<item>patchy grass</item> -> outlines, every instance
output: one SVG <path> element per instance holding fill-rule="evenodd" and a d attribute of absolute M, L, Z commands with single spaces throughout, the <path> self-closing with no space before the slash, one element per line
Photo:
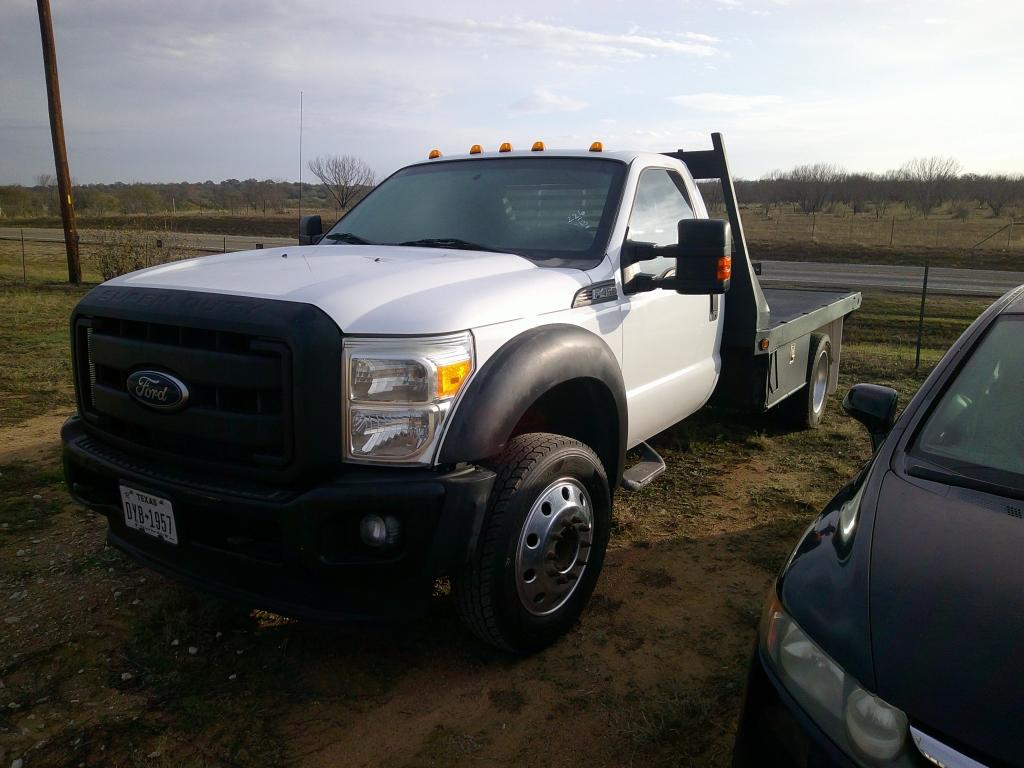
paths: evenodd
<path fill-rule="evenodd" d="M 74 399 L 69 346 L 69 319 L 72 308 L 85 293 L 85 289 L 53 285 L 20 285 L 0 281 L 0 426 L 9 426 L 25 419 L 59 408 L 72 410 Z"/>

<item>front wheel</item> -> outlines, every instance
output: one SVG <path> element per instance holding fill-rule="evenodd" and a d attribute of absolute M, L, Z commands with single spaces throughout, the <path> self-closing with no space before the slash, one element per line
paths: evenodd
<path fill-rule="evenodd" d="M 482 640 L 515 653 L 529 653 L 550 644 L 573 626 L 592 594 L 603 563 L 610 528 L 611 502 L 607 476 L 599 459 L 589 447 L 571 438 L 546 433 L 533 433 L 516 436 L 492 465 L 497 475 L 484 524 L 469 563 L 454 585 L 459 614 L 467 627 Z"/>

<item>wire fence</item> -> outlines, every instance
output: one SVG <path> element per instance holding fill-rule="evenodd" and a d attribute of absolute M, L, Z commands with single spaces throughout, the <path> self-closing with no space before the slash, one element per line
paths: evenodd
<path fill-rule="evenodd" d="M 172 232 L 149 232 L 130 229 L 117 230 L 84 230 L 79 233 L 79 244 L 84 280 L 90 282 L 106 279 L 122 271 L 203 255 L 295 245 L 298 241 L 294 238 L 199 234 Z M 66 278 L 66 258 L 63 229 L 0 227 L 0 280 L 41 281 L 59 281 Z"/>
<path fill-rule="evenodd" d="M 768 210 L 746 206 L 743 211 L 745 232 L 750 239 L 770 243 L 809 242 L 875 248 L 939 248 L 1007 250 L 1024 248 L 1024 222 L 1017 222 L 1012 218 L 965 218 L 890 216 L 879 217 L 871 213 L 824 213 L 806 214 L 779 207 Z"/>

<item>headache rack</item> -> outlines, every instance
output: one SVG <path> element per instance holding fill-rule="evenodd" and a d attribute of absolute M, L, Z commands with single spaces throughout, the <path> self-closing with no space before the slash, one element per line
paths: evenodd
<path fill-rule="evenodd" d="M 715 396 L 752 410 L 766 410 L 806 384 L 803 369 L 798 372 L 784 362 L 796 360 L 807 349 L 810 333 L 827 332 L 832 342 L 833 356 L 830 391 L 837 386 L 843 318 L 861 305 L 861 293 L 852 291 L 828 291 L 789 289 L 763 289 L 758 280 L 751 260 L 722 134 L 711 133 L 712 148 L 707 150 L 679 150 L 662 153 L 684 163 L 695 180 L 719 181 L 733 240 L 733 263 L 731 284 L 725 299 L 722 381 Z"/>

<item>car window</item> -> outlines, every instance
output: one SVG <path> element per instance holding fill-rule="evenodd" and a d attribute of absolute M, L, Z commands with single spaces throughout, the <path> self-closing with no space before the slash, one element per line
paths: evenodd
<path fill-rule="evenodd" d="M 377 187 L 334 226 L 326 238 L 329 243 L 332 233 L 349 233 L 375 244 L 398 244 L 428 240 L 459 240 L 540 260 L 543 266 L 588 266 L 588 262 L 603 258 L 627 166 L 619 161 L 591 158 L 513 157 L 420 164 L 401 170 Z"/>
<path fill-rule="evenodd" d="M 956 473 L 987 482 L 995 482 L 1024 488 L 1024 346 L 1019 342 L 1024 328 L 1024 317 L 1006 315 L 995 321 L 950 383 L 920 430 L 913 451 Z"/>
<path fill-rule="evenodd" d="M 662 169 L 646 169 L 640 176 L 630 217 L 628 239 L 634 242 L 652 243 L 659 246 L 672 245 L 678 243 L 678 222 L 682 219 L 694 219 L 693 210 L 686 196 L 684 183 L 678 174 Z M 639 271 L 658 276 L 675 267 L 675 259 L 658 258 L 637 264 Z"/>

